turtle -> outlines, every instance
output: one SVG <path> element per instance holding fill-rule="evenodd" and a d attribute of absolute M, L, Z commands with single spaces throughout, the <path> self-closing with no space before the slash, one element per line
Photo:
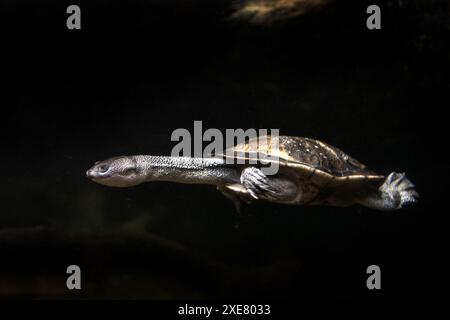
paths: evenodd
<path fill-rule="evenodd" d="M 387 211 L 395 210 L 417 202 L 419 197 L 414 185 L 403 173 L 392 172 L 386 176 L 375 172 L 337 148 L 321 141 L 305 137 L 285 136 L 269 136 L 251 138 L 208 158 L 198 157 L 136 155 L 115 157 L 95 163 L 86 173 L 87 177 L 100 184 L 115 187 L 128 187 L 151 181 L 168 181 L 180 183 L 213 185 L 235 204 L 236 209 L 240 211 L 243 203 L 262 201 L 294 205 L 324 205 L 340 207 L 359 205 L 378 210 Z M 276 165 L 277 171 L 273 174 L 267 174 L 269 165 Z"/>

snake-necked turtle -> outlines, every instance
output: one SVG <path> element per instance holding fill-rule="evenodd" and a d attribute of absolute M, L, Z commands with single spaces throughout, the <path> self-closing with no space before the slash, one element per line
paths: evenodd
<path fill-rule="evenodd" d="M 394 210 L 417 201 L 418 194 L 414 189 L 414 185 L 402 174 L 393 172 L 386 177 L 371 171 L 367 167 L 338 149 L 320 141 L 301 137 L 280 136 L 280 137 L 264 137 L 273 140 L 270 144 L 265 139 L 255 138 L 237 145 L 230 150 L 210 158 L 170 157 L 141 155 L 116 157 L 97 163 L 87 171 L 87 176 L 96 182 L 107 186 L 122 187 L 132 186 L 149 181 L 168 181 L 182 183 L 216 185 L 218 190 L 233 201 L 239 210 L 241 201 L 264 200 L 278 203 L 300 205 L 317 205 L 348 206 L 357 204 L 380 210 Z M 273 175 L 265 175 L 262 163 L 251 164 L 246 160 L 254 159 L 256 153 L 267 164 L 274 160 L 280 169 Z M 246 163 L 230 163 L 230 157 Z"/>

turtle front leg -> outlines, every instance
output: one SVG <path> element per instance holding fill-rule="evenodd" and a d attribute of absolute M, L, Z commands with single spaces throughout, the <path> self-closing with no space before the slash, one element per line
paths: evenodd
<path fill-rule="evenodd" d="M 389 211 L 399 209 L 406 205 L 416 203 L 419 195 L 415 190 L 415 186 L 406 177 L 404 173 L 400 174 L 401 173 L 392 172 L 386 179 L 383 184 L 379 187 L 377 191 L 361 197 L 357 202 L 364 206 L 383 211 Z"/>
<path fill-rule="evenodd" d="M 300 192 L 299 188 L 293 181 L 274 176 L 267 177 L 259 168 L 253 167 L 248 167 L 242 171 L 240 179 L 241 183 L 252 197 L 255 199 L 262 199 L 275 202 L 289 202 L 289 200 L 296 199 Z"/>

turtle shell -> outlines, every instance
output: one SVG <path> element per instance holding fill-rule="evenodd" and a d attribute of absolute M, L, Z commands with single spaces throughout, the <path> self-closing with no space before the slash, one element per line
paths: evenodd
<path fill-rule="evenodd" d="M 294 169 L 301 177 L 305 177 L 309 180 L 315 180 L 319 185 L 324 183 L 337 185 L 342 183 L 359 182 L 370 180 L 379 180 L 385 177 L 371 171 L 363 164 L 349 156 L 339 149 L 320 141 L 308 138 L 287 136 L 263 136 L 253 138 L 226 150 L 222 156 L 225 158 L 232 158 L 238 161 L 248 161 L 258 159 L 258 162 L 265 164 L 275 161 L 279 162 L 280 168 L 285 167 Z"/>

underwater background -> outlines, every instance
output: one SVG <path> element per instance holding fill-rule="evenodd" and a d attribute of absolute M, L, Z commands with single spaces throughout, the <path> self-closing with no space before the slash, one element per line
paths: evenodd
<path fill-rule="evenodd" d="M 449 72 L 450 7 L 446 1 L 378 1 L 382 14 L 382 30 L 367 30 L 366 25 L 368 1 L 333 1 L 323 7 L 290 19 L 259 24 L 230 17 L 239 1 L 153 1 L 78 1 L 82 14 L 82 30 L 66 29 L 66 8 L 71 3 L 44 0 L 37 2 L 2 2 L 1 16 L 2 52 L 2 131 L 0 235 L 0 298 L 130 298 L 175 299 L 251 298 L 309 298 L 356 301 L 374 299 L 397 300 L 421 296 L 425 287 L 437 283 L 443 274 L 443 241 L 448 172 L 447 148 Z M 360 207 L 343 208 L 286 206 L 267 203 L 253 203 L 239 216 L 231 203 L 211 186 L 154 182 L 127 189 L 107 188 L 85 179 L 85 171 L 96 161 L 124 154 L 169 155 L 174 143 L 170 141 L 172 131 L 180 127 L 193 131 L 194 120 L 203 120 L 203 128 L 255 128 L 280 129 L 280 134 L 313 137 L 338 147 L 379 173 L 406 172 L 421 196 L 418 205 L 387 214 Z M 66 268 L 73 263 L 82 269 L 82 291 L 66 289 Z M 382 291 L 368 291 L 366 268 L 373 264 L 381 266 Z"/>

